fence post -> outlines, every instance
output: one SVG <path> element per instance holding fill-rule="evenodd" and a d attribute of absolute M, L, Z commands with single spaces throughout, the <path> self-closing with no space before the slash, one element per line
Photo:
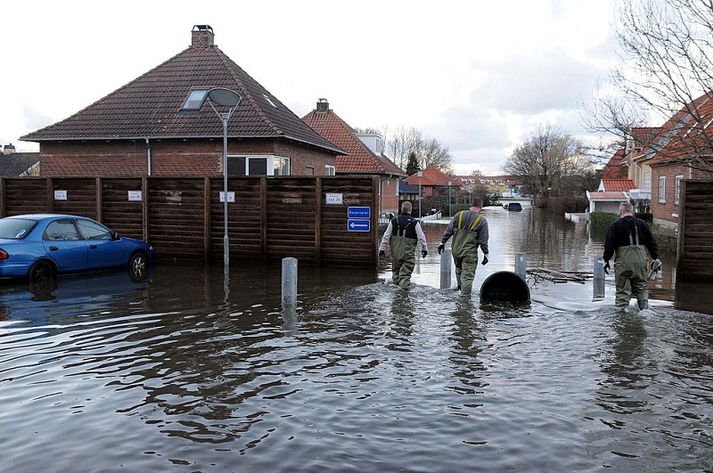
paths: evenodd
<path fill-rule="evenodd" d="M 440 289 L 450 289 L 452 284 L 451 272 L 452 262 L 452 250 L 444 250 L 440 256 L 441 260 L 440 265 Z"/>
<path fill-rule="evenodd" d="M 596 301 L 603 300 L 605 297 L 605 284 L 604 261 L 602 256 L 598 256 L 594 258 L 593 281 L 593 300 Z"/>
<path fill-rule="evenodd" d="M 142 179 L 141 187 L 142 189 L 142 226 L 143 240 L 148 241 L 149 237 L 149 188 L 148 179 L 145 175 Z"/>
<path fill-rule="evenodd" d="M 211 249 L 211 210 L 212 204 L 211 200 L 212 186 L 210 177 L 204 177 L 203 191 L 204 191 L 203 199 L 204 219 L 203 223 L 204 231 L 204 256 L 209 256 Z"/>
<path fill-rule="evenodd" d="M 6 193 L 5 180 L 4 178 L 0 176 L 0 218 L 5 217 L 6 215 Z"/>
<path fill-rule="evenodd" d="M 54 183 L 53 178 L 46 178 L 47 201 L 46 206 L 47 204 L 48 213 L 54 213 Z"/>
<path fill-rule="evenodd" d="M 291 307 L 296 305 L 297 299 L 298 271 L 298 260 L 292 257 L 282 258 L 282 307 Z"/>
<path fill-rule="evenodd" d="M 314 237 L 315 247 L 315 266 L 321 266 L 321 244 L 322 222 L 322 177 L 315 177 L 315 233 Z"/>
<path fill-rule="evenodd" d="M 519 275 L 523 280 L 526 280 L 527 263 L 526 259 L 526 255 L 523 253 L 516 253 L 515 269 L 515 273 Z"/>
<path fill-rule="evenodd" d="M 96 207 L 96 220 L 103 223 L 103 182 L 101 177 L 95 177 Z"/>

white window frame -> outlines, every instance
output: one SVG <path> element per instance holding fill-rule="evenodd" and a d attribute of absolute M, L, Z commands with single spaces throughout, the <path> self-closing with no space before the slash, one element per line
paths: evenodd
<path fill-rule="evenodd" d="M 666 204 L 666 176 L 659 176 L 658 187 L 658 202 L 662 204 Z"/>
<path fill-rule="evenodd" d="M 324 165 L 324 174 L 327 176 L 332 176 L 336 175 L 336 166 L 328 165 Z"/>
<path fill-rule="evenodd" d="M 675 190 L 674 201 L 676 206 L 680 205 L 680 200 L 681 182 L 684 176 L 682 175 L 676 175 L 675 178 Z"/>
<path fill-rule="evenodd" d="M 228 158 L 245 158 L 245 177 L 250 177 L 249 170 L 250 160 L 255 159 L 266 159 L 266 176 L 274 176 L 274 165 L 275 159 L 283 159 L 287 160 L 287 166 L 288 170 L 287 174 L 282 175 L 288 176 L 292 174 L 291 158 L 282 156 L 274 155 L 228 155 Z"/>

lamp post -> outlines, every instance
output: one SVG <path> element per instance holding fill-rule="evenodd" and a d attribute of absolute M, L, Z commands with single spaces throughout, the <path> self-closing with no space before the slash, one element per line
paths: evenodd
<path fill-rule="evenodd" d="M 448 183 L 448 197 L 449 207 L 448 205 L 449 213 L 449 217 L 453 216 L 452 215 L 451 202 L 452 202 L 451 197 L 451 191 L 452 181 L 449 180 Z"/>
<path fill-rule="evenodd" d="M 238 93 L 230 89 L 224 88 L 212 88 L 210 89 L 194 89 L 190 91 L 188 96 L 181 107 L 181 112 L 199 112 L 207 99 L 210 99 L 209 104 L 222 122 L 223 126 L 223 191 L 224 213 L 224 236 L 223 240 L 224 254 L 224 270 L 227 277 L 229 265 L 229 247 L 228 224 L 228 185 L 227 162 L 227 132 L 228 122 L 240 102 L 242 98 Z M 216 109 L 215 104 L 221 107 L 227 108 L 227 112 L 221 112 Z"/>
<path fill-rule="evenodd" d="M 422 201 L 421 181 L 423 174 L 423 172 L 419 170 L 417 173 L 419 180 L 419 195 L 418 199 L 419 203 L 419 221 L 421 218 L 422 214 L 421 199 Z"/>

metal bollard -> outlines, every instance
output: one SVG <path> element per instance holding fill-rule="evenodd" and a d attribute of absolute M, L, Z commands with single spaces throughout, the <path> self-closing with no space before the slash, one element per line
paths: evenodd
<path fill-rule="evenodd" d="M 296 305 L 297 299 L 298 273 L 298 260 L 292 257 L 288 257 L 282 259 L 282 307 L 292 307 Z"/>
<path fill-rule="evenodd" d="M 452 250 L 444 250 L 440 256 L 441 260 L 440 265 L 440 289 L 450 289 L 452 282 L 451 274 L 452 260 Z"/>
<path fill-rule="evenodd" d="M 598 256 L 594 258 L 593 281 L 593 300 L 596 301 L 603 300 L 605 297 L 605 284 L 604 261 L 602 256 Z"/>
<path fill-rule="evenodd" d="M 516 253 L 515 269 L 515 273 L 520 276 L 524 280 L 526 280 L 526 274 L 527 268 L 526 255 L 523 253 Z"/>

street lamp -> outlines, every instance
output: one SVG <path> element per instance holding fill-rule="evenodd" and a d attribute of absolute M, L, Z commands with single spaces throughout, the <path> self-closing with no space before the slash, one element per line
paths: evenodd
<path fill-rule="evenodd" d="M 228 122 L 240 102 L 242 98 L 238 93 L 230 89 L 224 88 L 213 88 L 209 89 L 194 89 L 190 91 L 188 96 L 181 107 L 181 112 L 199 112 L 207 99 L 211 99 L 208 102 L 223 124 L 223 177 L 224 227 L 224 237 L 223 241 L 224 251 L 224 270 L 227 276 L 229 264 L 228 208 L 228 186 L 227 163 L 227 130 Z M 227 112 L 220 112 L 215 108 L 214 102 L 218 106 L 227 108 Z"/>

